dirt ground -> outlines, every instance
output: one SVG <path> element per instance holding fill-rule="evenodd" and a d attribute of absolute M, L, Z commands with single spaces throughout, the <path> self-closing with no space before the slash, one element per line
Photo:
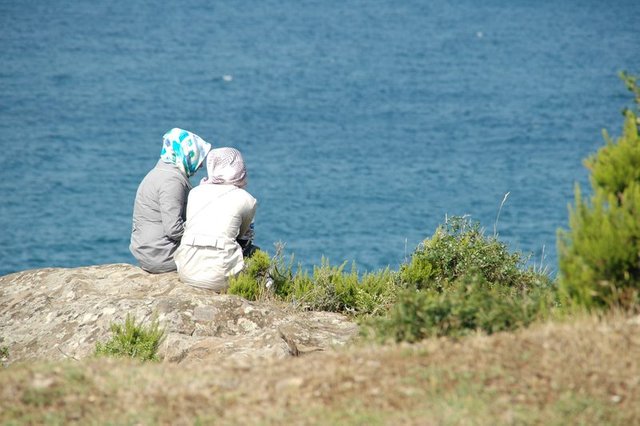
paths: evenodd
<path fill-rule="evenodd" d="M 599 319 L 593 316 L 537 325 L 514 333 L 502 333 L 490 336 L 475 335 L 460 339 L 430 339 L 414 345 L 374 345 L 360 342 L 344 349 L 309 353 L 281 360 L 250 361 L 225 359 L 216 364 L 139 363 L 125 360 L 94 359 L 14 364 L 0 371 L 0 424 L 170 424 L 174 425 L 217 424 L 375 425 L 522 424 L 640 424 L 640 317 L 630 317 L 618 314 Z"/>

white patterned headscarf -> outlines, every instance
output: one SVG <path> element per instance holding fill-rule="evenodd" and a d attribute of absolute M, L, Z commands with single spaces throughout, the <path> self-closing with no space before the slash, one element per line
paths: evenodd
<path fill-rule="evenodd" d="M 228 147 L 213 149 L 208 153 L 206 164 L 208 176 L 201 180 L 200 184 L 229 184 L 234 185 L 240 188 L 244 188 L 247 183 L 247 175 L 245 165 L 241 154 L 237 149 Z"/>
<path fill-rule="evenodd" d="M 178 128 L 174 128 L 163 135 L 163 145 L 161 153 L 161 160 L 166 163 L 173 164 L 179 169 L 188 177 L 192 176 L 202 164 L 211 148 L 211 144 L 205 141 L 197 135 L 189 131 Z"/>

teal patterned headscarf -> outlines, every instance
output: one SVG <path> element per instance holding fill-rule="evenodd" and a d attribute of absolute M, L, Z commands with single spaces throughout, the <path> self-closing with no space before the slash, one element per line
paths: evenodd
<path fill-rule="evenodd" d="M 188 177 L 192 176 L 202 164 L 211 148 L 211 144 L 205 141 L 197 135 L 189 131 L 178 128 L 174 128 L 163 135 L 163 145 L 161 153 L 161 160 L 166 163 L 173 164 L 179 169 Z"/>

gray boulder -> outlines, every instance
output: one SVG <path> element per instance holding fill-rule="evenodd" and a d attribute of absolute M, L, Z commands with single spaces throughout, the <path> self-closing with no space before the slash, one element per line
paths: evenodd
<path fill-rule="evenodd" d="M 161 326 L 166 329 L 166 337 L 160 349 L 160 357 L 166 362 L 182 363 L 208 361 L 223 357 L 250 360 L 256 358 L 281 358 L 344 345 L 357 334 L 357 326 L 342 315 L 324 312 L 299 312 L 285 304 L 273 302 L 250 302 L 237 296 L 217 294 L 207 290 L 193 288 L 180 282 L 176 273 L 150 274 L 137 267 L 126 264 L 110 264 L 76 268 L 51 268 L 25 271 L 0 277 L 0 347 L 8 347 L 8 359 L 4 359 L 5 364 L 24 360 L 41 359 L 84 358 L 93 354 L 96 342 L 106 342 L 111 336 L 110 323 L 123 323 L 128 313 L 133 315 L 137 322 L 149 323 L 156 314 Z"/>

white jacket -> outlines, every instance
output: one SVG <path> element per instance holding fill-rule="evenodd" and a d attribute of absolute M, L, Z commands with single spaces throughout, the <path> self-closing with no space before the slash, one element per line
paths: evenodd
<path fill-rule="evenodd" d="M 246 191 L 233 185 L 215 184 L 201 184 L 190 191 L 187 204 L 187 217 L 184 234 L 174 257 L 180 279 L 189 285 L 220 291 L 228 288 L 229 278 L 240 272 L 244 266 L 242 249 L 235 239 L 247 231 L 254 217 L 257 205 L 257 200 Z"/>

